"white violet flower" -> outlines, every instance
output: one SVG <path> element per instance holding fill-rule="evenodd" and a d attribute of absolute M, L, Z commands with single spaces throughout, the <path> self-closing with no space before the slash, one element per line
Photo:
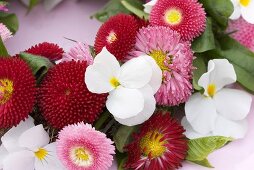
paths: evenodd
<path fill-rule="evenodd" d="M 145 121 L 150 118 L 154 111 L 156 103 L 154 95 L 161 86 L 162 78 L 162 73 L 159 67 L 151 57 L 147 56 L 143 56 L 132 59 L 127 62 L 121 66 L 114 56 L 104 47 L 102 51 L 94 58 L 94 63 L 87 68 L 85 75 L 85 82 L 89 91 L 100 94 L 103 93 L 109 93 L 106 103 L 106 107 L 119 123 L 130 126 L 143 123 Z"/>
<path fill-rule="evenodd" d="M 144 12 L 149 13 L 147 14 L 151 13 L 153 7 L 157 2 L 159 0 L 152 0 L 148 2 L 149 3 L 144 4 Z"/>
<path fill-rule="evenodd" d="M 186 117 L 183 118 L 182 123 L 186 130 L 186 136 L 191 139 L 196 138 L 207 136 L 221 136 L 232 137 L 236 139 L 244 137 L 246 133 L 247 129 L 247 122 L 246 117 L 250 110 L 252 101 L 252 97 L 246 92 L 239 90 L 226 88 L 225 86 L 236 82 L 236 74 L 232 64 L 231 64 L 225 59 L 215 59 L 209 61 L 208 66 L 208 72 L 202 75 L 198 82 L 199 86 L 204 87 L 204 94 L 197 93 L 193 94 L 190 98 L 186 103 L 185 108 Z"/>
<path fill-rule="evenodd" d="M 60 170 L 64 169 L 57 157 L 56 152 L 56 147 L 55 143 L 48 144 L 50 140 L 48 134 L 44 129 L 42 125 L 34 126 L 32 118 L 28 118 L 25 122 L 21 122 L 17 127 L 14 127 L 9 131 L 2 137 L 2 144 L 0 148 L 0 169 L 7 170 Z"/>
<path fill-rule="evenodd" d="M 254 0 L 231 0 L 233 4 L 234 8 L 234 11 L 230 17 L 230 19 L 235 20 L 241 17 L 239 16 L 241 16 L 248 22 L 252 24 L 254 24 Z"/>

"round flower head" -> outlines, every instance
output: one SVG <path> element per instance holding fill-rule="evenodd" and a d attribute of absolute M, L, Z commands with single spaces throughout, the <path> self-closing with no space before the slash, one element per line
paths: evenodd
<path fill-rule="evenodd" d="M 188 99 L 191 94 L 192 89 L 192 85 L 190 81 L 192 78 L 192 73 L 193 65 L 192 67 L 193 58 L 193 54 L 190 48 L 190 44 L 186 42 L 182 42 L 180 39 L 180 36 L 177 32 L 173 31 L 169 28 L 161 26 L 151 27 L 149 27 L 140 29 L 137 36 L 137 40 L 134 51 L 131 52 L 132 57 L 137 57 L 141 56 L 145 54 L 153 58 L 159 66 L 163 73 L 163 81 L 161 86 L 155 96 L 156 100 L 159 105 L 167 105 L 171 106 L 173 105 L 177 105 L 184 102 Z M 162 36 L 166 34 L 168 36 Z"/>
<path fill-rule="evenodd" d="M 203 9 L 201 4 L 196 1 L 198 0 L 159 0 L 153 7 L 150 16 L 150 21 L 151 25 L 167 26 L 176 31 L 180 33 L 183 40 L 191 40 L 196 37 L 197 37 L 205 30 L 206 20 L 206 15 L 204 9 Z"/>
<path fill-rule="evenodd" d="M 140 132 L 134 135 L 134 141 L 126 147 L 128 155 L 128 159 L 126 164 L 126 168 L 142 170 L 167 169 L 175 169 L 181 166 L 181 162 L 184 160 L 188 149 L 187 140 L 185 139 L 184 130 L 182 126 L 174 119 L 171 118 L 169 113 L 161 114 L 163 113 L 156 113 L 151 119 L 144 123 L 140 130 Z"/>
<path fill-rule="evenodd" d="M 94 94 L 89 92 L 84 82 L 85 71 L 87 67 L 87 63 L 85 61 L 79 62 L 72 61 L 68 62 L 64 62 L 57 65 L 51 69 L 49 71 L 42 83 L 39 94 L 39 105 L 44 116 L 47 121 L 54 127 L 59 129 L 69 124 L 78 123 L 76 122 L 84 121 L 89 123 L 93 123 L 102 111 L 105 105 L 106 98 L 106 94 Z"/>
<path fill-rule="evenodd" d="M 35 79 L 29 67 L 23 60 L 16 58 L 0 58 L 0 68 L 1 66 L 0 73 L 0 128 L 5 128 L 14 126 L 18 125 L 20 121 L 25 119 L 32 110 L 35 102 L 35 91 L 36 93 L 35 84 Z"/>
<path fill-rule="evenodd" d="M 239 19 L 235 21 L 231 21 L 229 22 L 229 26 L 227 31 L 230 32 L 235 32 L 231 34 L 232 37 L 238 41 L 243 45 L 253 51 L 254 51 L 254 25 L 247 22 L 242 18 Z"/>
<path fill-rule="evenodd" d="M 122 61 L 126 59 L 125 58 L 130 50 L 132 49 L 135 43 L 135 37 L 139 26 L 134 16 L 123 14 L 119 14 L 112 17 L 101 26 L 97 34 L 94 47 L 97 54 L 100 53 L 104 46 L 105 47 L 109 50 L 110 54 L 111 52 L 118 60 Z"/>
<path fill-rule="evenodd" d="M 79 123 L 75 125 L 70 125 L 62 129 L 59 134 L 59 138 L 57 141 L 57 153 L 59 158 L 66 168 L 70 170 L 104 170 L 109 168 L 112 164 L 115 147 L 112 144 L 114 143 L 109 139 L 107 138 L 105 134 L 95 130 L 90 124 Z"/>
<path fill-rule="evenodd" d="M 52 61 L 54 61 L 58 60 L 62 58 L 64 52 L 62 48 L 61 48 L 56 44 L 45 42 L 38 44 L 34 46 L 33 46 L 27 50 L 25 52 L 35 55 L 39 55 L 47 58 Z"/>
<path fill-rule="evenodd" d="M 3 42 L 4 42 L 8 39 L 12 37 L 12 33 L 10 31 L 4 24 L 0 23 L 0 35 Z"/>

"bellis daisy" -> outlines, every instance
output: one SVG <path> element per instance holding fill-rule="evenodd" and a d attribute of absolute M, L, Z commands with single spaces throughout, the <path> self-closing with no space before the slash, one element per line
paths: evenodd
<path fill-rule="evenodd" d="M 115 148 L 112 144 L 114 143 L 109 139 L 107 138 L 105 134 L 95 130 L 90 124 L 78 123 L 79 124 L 71 125 L 65 127 L 61 130 L 59 134 L 59 138 L 57 141 L 57 153 L 59 158 L 66 168 L 70 170 L 106 170 L 112 165 L 113 157 L 112 155 L 115 154 Z"/>
<path fill-rule="evenodd" d="M 155 109 L 155 105 L 154 94 L 160 86 L 161 82 L 161 72 L 157 65 L 151 58 L 147 57 L 143 57 L 137 58 L 130 60 L 120 67 L 120 64 L 112 54 L 108 52 L 106 48 L 103 48 L 102 52 L 96 56 L 94 60 L 94 64 L 89 66 L 85 74 L 85 81 L 88 88 L 91 92 L 96 93 L 109 93 L 109 95 L 106 104 L 107 108 L 112 115 L 121 123 L 127 125 L 133 125 L 142 123 L 150 117 L 153 113 Z"/>
<path fill-rule="evenodd" d="M 196 37 L 197 37 L 205 30 L 206 22 L 206 15 L 204 9 L 203 9 L 201 4 L 196 0 L 159 0 L 153 7 L 150 16 L 150 21 L 151 25 L 166 26 L 176 31 L 181 34 L 181 38 L 184 40 L 191 40 Z"/>
<path fill-rule="evenodd" d="M 50 124 L 54 127 L 60 129 L 67 125 L 83 121 L 90 123 L 94 122 L 102 111 L 105 106 L 106 98 L 106 94 L 96 94 L 92 93 L 88 90 L 84 81 L 85 72 L 88 65 L 86 61 L 72 61 L 68 62 L 64 62 L 57 65 L 50 69 L 43 81 L 40 88 L 39 95 L 39 105 L 43 115 L 48 122 Z"/>
<path fill-rule="evenodd" d="M 3 42 L 4 42 L 8 39 L 12 37 L 13 37 L 13 36 L 10 30 L 2 23 L 0 23 L 0 35 Z"/>
<path fill-rule="evenodd" d="M 67 61 L 73 61 L 71 60 L 78 61 L 86 61 L 88 65 L 89 65 L 93 63 L 93 58 L 90 52 L 89 46 L 86 44 L 80 43 L 82 42 L 77 42 L 75 46 L 76 47 L 71 48 L 69 52 L 68 53 L 64 53 L 62 60 L 62 62 Z"/>
<path fill-rule="evenodd" d="M 112 17 L 101 26 L 97 34 L 94 47 L 97 54 L 100 53 L 104 46 L 105 48 L 106 46 L 110 53 L 112 53 L 118 60 L 122 61 L 126 60 L 125 58 L 130 50 L 132 49 L 135 43 L 135 38 L 137 31 L 139 27 L 138 23 L 134 16 L 123 14 L 119 14 Z"/>
<path fill-rule="evenodd" d="M 0 58 L 0 64 L 1 68 L 0 71 L 0 128 L 5 128 L 15 126 L 20 123 L 20 121 L 25 119 L 32 110 L 35 102 L 35 95 L 36 91 L 35 87 L 36 83 L 35 84 L 35 79 L 30 68 L 23 60 L 16 58 Z"/>
<path fill-rule="evenodd" d="M 234 20 L 239 18 L 241 16 L 248 22 L 252 24 L 254 24 L 254 0 L 231 0 L 231 3 L 232 1 L 234 7 L 234 11 L 230 17 L 230 19 Z"/>
<path fill-rule="evenodd" d="M 184 134 L 183 135 L 184 129 L 175 119 L 171 118 L 169 113 L 163 114 L 159 112 L 152 117 L 146 122 L 142 126 L 139 133 L 134 134 L 134 138 L 133 142 L 126 146 L 128 155 L 128 159 L 126 163 L 126 168 L 141 170 L 170 169 L 175 169 L 181 166 L 181 162 L 184 160 L 187 153 L 188 148 L 187 141 Z"/>
<path fill-rule="evenodd" d="M 55 143 L 48 144 L 49 142 L 49 137 L 46 131 L 44 130 L 42 125 L 31 127 L 32 123 L 31 120 L 27 120 L 17 127 L 15 127 L 8 132 L 4 135 L 2 140 L 3 144 L 3 147 L 8 146 L 9 148 L 2 148 L 3 151 L 5 149 L 5 155 L 2 161 L 2 168 L 8 170 L 13 170 L 11 169 L 20 170 L 24 170 L 22 169 L 31 170 L 62 170 L 63 168 L 60 162 L 57 158 L 56 153 L 56 148 Z M 10 148 L 12 151 L 9 151 Z"/>
<path fill-rule="evenodd" d="M 177 105 L 186 101 L 189 97 L 191 95 L 192 87 L 191 81 L 192 77 L 192 71 L 193 67 L 192 64 L 193 58 L 193 54 L 190 48 L 190 44 L 186 42 L 182 42 L 180 39 L 180 35 L 176 32 L 166 27 L 160 26 L 150 27 L 140 29 L 137 36 L 136 44 L 134 50 L 130 53 L 131 57 L 137 57 L 141 56 L 145 54 L 149 56 L 156 61 L 161 70 L 163 75 L 162 84 L 155 96 L 156 100 L 159 105 L 167 105 L 171 106 L 173 105 Z M 162 36 L 166 34 L 168 36 Z"/>
<path fill-rule="evenodd" d="M 232 64 L 231 64 L 225 59 L 215 59 L 209 61 L 208 66 L 208 72 L 203 74 L 199 80 L 198 84 L 205 89 L 204 94 L 196 93 L 190 97 L 189 101 L 187 101 L 185 106 L 186 118 L 183 119 L 182 123 L 185 127 L 186 131 L 186 136 L 189 138 L 193 138 L 207 136 L 224 136 L 236 138 L 243 138 L 247 130 L 247 122 L 246 117 L 249 112 L 251 105 L 252 100 L 251 96 L 247 93 L 243 91 L 234 89 L 225 88 L 225 86 L 234 83 L 236 80 L 236 74 Z"/>
<path fill-rule="evenodd" d="M 227 31 L 229 32 L 233 32 L 233 33 L 229 35 L 238 41 L 243 45 L 253 51 L 254 51 L 254 25 L 247 22 L 242 18 L 238 18 L 240 19 L 234 21 L 230 21 L 229 24 Z"/>

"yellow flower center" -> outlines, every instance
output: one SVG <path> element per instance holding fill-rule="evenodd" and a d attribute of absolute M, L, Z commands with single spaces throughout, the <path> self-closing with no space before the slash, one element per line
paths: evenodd
<path fill-rule="evenodd" d="M 72 149 L 70 153 L 70 157 L 73 162 L 77 165 L 81 167 L 86 167 L 90 166 L 93 162 L 93 158 L 89 151 L 86 148 L 82 147 L 76 147 Z"/>
<path fill-rule="evenodd" d="M 251 0 L 240 0 L 240 4 L 245 7 L 246 7 L 250 4 Z"/>
<path fill-rule="evenodd" d="M 168 25 L 174 25 L 172 26 L 180 24 L 182 20 L 183 16 L 182 17 L 182 12 L 178 9 L 177 9 L 173 8 L 175 9 L 170 9 L 166 11 L 165 15 L 165 19 L 166 23 L 170 24 Z"/>
<path fill-rule="evenodd" d="M 140 143 L 140 147 L 143 152 L 144 155 L 147 156 L 151 156 L 152 158 L 156 158 L 162 156 L 166 151 L 165 143 L 166 144 L 167 142 L 161 138 L 165 137 L 164 136 L 164 135 L 157 131 L 151 131 L 153 132 L 149 132 L 141 139 Z"/>
<path fill-rule="evenodd" d="M 107 37 L 107 42 L 110 44 L 116 41 L 117 40 L 117 36 L 115 32 L 111 31 Z"/>
<path fill-rule="evenodd" d="M 4 104 L 10 99 L 12 95 L 14 90 L 13 83 L 11 80 L 7 79 L 0 79 L 0 104 Z"/>
<path fill-rule="evenodd" d="M 215 95 L 216 91 L 216 85 L 214 84 L 209 84 L 207 88 L 207 92 L 210 97 L 213 97 Z"/>
<path fill-rule="evenodd" d="M 39 150 L 38 151 L 34 153 L 36 157 L 37 158 L 41 161 L 44 160 L 45 160 L 45 159 L 49 153 L 48 152 L 47 150 L 43 148 L 39 148 Z"/>
<path fill-rule="evenodd" d="M 120 84 L 119 80 L 115 77 L 112 77 L 110 80 L 111 87 L 112 86 L 115 88 L 117 88 Z"/>
<path fill-rule="evenodd" d="M 164 70 L 170 71 L 169 69 L 165 64 L 166 59 L 167 55 L 167 54 L 160 50 L 155 50 L 153 51 L 149 54 L 156 62 L 162 71 L 166 71 Z"/>

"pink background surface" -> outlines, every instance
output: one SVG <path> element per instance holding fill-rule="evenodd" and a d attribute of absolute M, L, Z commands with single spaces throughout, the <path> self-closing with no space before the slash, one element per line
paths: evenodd
<path fill-rule="evenodd" d="M 74 44 L 70 41 L 63 38 L 66 37 L 76 40 L 93 44 L 96 33 L 100 25 L 98 21 L 89 19 L 89 16 L 102 7 L 106 0 L 81 0 L 79 1 L 71 0 L 66 1 L 50 12 L 45 11 L 42 6 L 36 7 L 30 14 L 26 15 L 26 9 L 17 2 L 12 3 L 10 11 L 14 12 L 18 15 L 20 22 L 20 28 L 16 36 L 7 42 L 6 44 L 10 54 L 15 54 L 30 47 L 32 45 L 45 41 L 53 42 L 58 44 L 63 47 L 66 51 Z M 253 170 L 254 168 L 254 102 L 248 118 L 249 122 L 249 130 L 245 139 L 236 141 L 231 143 L 225 147 L 213 153 L 209 156 L 209 160 L 216 170 Z M 206 168 L 185 162 L 180 170 L 206 170 Z M 111 170 L 117 170 L 116 165 L 114 164 Z"/>

